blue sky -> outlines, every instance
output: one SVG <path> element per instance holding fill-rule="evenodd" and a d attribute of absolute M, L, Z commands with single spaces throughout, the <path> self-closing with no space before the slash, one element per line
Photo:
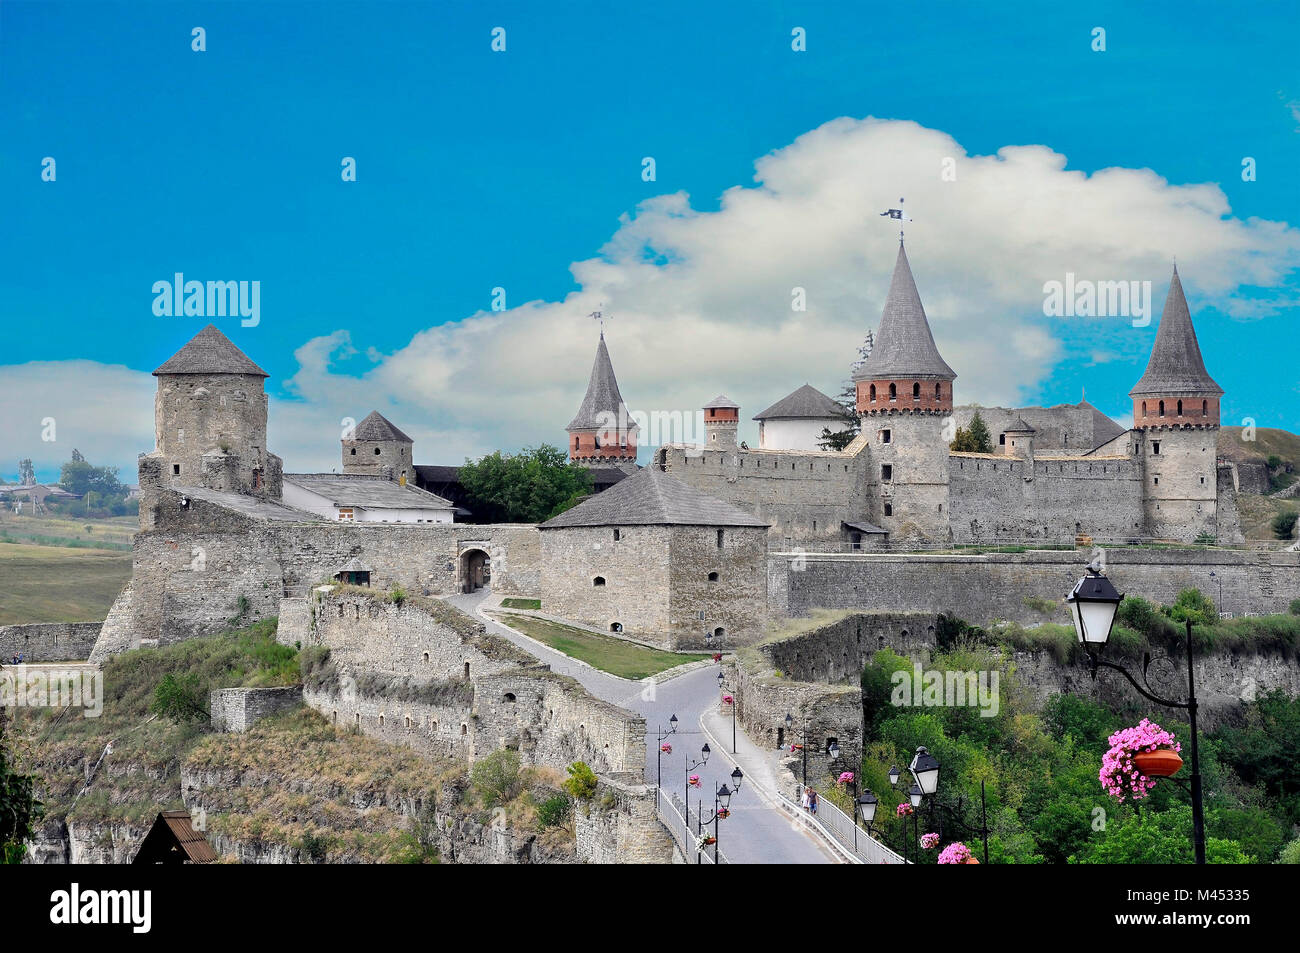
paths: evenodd
<path fill-rule="evenodd" d="M 560 439 L 583 390 L 595 341 L 585 294 L 614 297 L 610 346 L 628 404 L 691 408 L 721 390 L 741 392 L 754 413 L 806 380 L 829 391 L 844 377 L 854 342 L 878 320 L 890 254 L 885 239 L 863 248 L 863 287 L 801 329 L 822 344 L 788 356 L 746 353 L 781 337 L 746 334 L 745 319 L 709 316 L 713 296 L 744 313 L 746 274 L 719 269 L 718 285 L 665 282 L 662 312 L 698 311 L 695 321 L 670 321 L 648 346 L 657 306 L 644 294 L 622 308 L 616 290 L 647 262 L 673 272 L 672 227 L 708 228 L 728 189 L 755 189 L 755 162 L 775 152 L 817 167 L 817 155 L 790 144 L 839 117 L 906 120 L 951 138 L 972 156 L 992 156 L 1008 145 L 1041 145 L 1090 177 L 1102 169 L 1149 170 L 1159 207 L 1150 214 L 1140 191 L 1108 222 L 1120 261 L 1128 232 L 1167 216 L 1115 277 L 1153 280 L 1157 313 L 1177 254 L 1209 369 L 1226 391 L 1223 420 L 1300 429 L 1295 340 L 1300 260 L 1291 223 L 1300 222 L 1300 66 L 1293 52 L 1300 21 L 1293 5 L 1184 3 L 1052 5 L 370 3 L 6 3 L 0 8 L 0 267 L 7 345 L 0 359 L 0 394 L 10 404 L 0 476 L 13 478 L 18 454 L 35 456 L 43 477 L 76 446 L 125 469 L 151 444 L 147 375 L 206 322 L 152 314 L 152 282 L 172 277 L 261 280 L 261 325 L 216 322 L 267 371 L 288 468 L 327 465 L 341 412 L 396 411 L 425 462 L 455 462 L 472 452 Z M 1073 266 L 1069 257 L 1014 277 L 1015 248 L 1069 244 L 1064 232 L 1010 211 L 1001 219 L 984 194 L 979 219 L 915 200 L 908 249 L 941 349 L 959 371 L 958 401 L 1051 403 L 1087 397 L 1120 418 L 1156 329 L 1051 321 L 1034 311 L 1035 287 Z M 982 293 L 991 300 L 965 317 L 1016 344 L 999 379 L 1015 378 L 1014 392 L 962 365 L 961 329 L 944 323 Z M 864 167 L 861 192 L 845 193 L 864 223 L 919 183 Z M 534 339 L 523 327 L 544 315 L 559 343 L 545 373 L 517 363 Z M 1185 228 L 1176 214 L 1189 200 L 1160 184 L 1217 188 L 1227 207 L 1201 201 L 1197 222 Z M 987 284 L 969 280 L 989 239 L 971 221 L 1009 241 Z M 428 357 L 412 339 L 437 327 L 436 345 L 454 369 L 416 370 Z M 689 208 L 646 213 L 641 203 L 685 192 Z M 58 443 L 41 445 L 39 419 L 59 418 Z M 1217 226 L 1234 223 L 1231 252 L 1216 256 Z M 505 287 L 510 311 L 489 318 L 492 288 Z M 340 181 L 341 157 L 357 158 L 358 181 Z M 701 363 L 689 355 L 725 348 L 731 362 Z M 655 156 L 657 181 L 642 181 L 641 157 Z M 790 50 L 792 28 L 807 30 L 807 52 Z M 44 156 L 57 159 L 57 181 L 40 180 Z M 1241 181 L 1244 156 L 1258 161 L 1257 181 Z M 206 52 L 191 51 L 192 27 L 206 29 Z M 489 49 L 495 26 L 506 28 L 506 52 Z M 595 281 L 602 263 L 624 269 L 614 281 Z M 1091 29 L 1106 29 L 1106 52 L 1091 50 Z"/>

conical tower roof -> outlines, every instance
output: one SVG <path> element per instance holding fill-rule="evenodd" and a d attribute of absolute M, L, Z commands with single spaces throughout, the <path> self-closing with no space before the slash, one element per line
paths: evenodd
<path fill-rule="evenodd" d="M 607 346 L 602 331 L 586 394 L 577 414 L 567 426 L 566 431 L 583 431 L 609 428 L 612 422 L 617 426 L 626 410 L 612 366 Z M 629 421 L 627 429 L 632 429 L 633 425 Z"/>
<path fill-rule="evenodd" d="M 1175 267 L 1146 372 L 1129 393 L 1131 397 L 1191 394 L 1221 396 L 1224 392 L 1209 375 L 1205 367 L 1180 279 Z"/>
<path fill-rule="evenodd" d="M 209 324 L 198 333 L 179 351 L 153 372 L 153 376 L 188 374 L 226 374 L 268 377 L 269 375 L 252 361 L 219 330 L 213 325 Z"/>
<path fill-rule="evenodd" d="M 957 376 L 940 355 L 934 341 L 904 248 L 901 241 L 878 333 L 870 355 L 854 373 L 854 380 L 876 380 L 894 378 L 918 378 L 952 380 Z"/>
<path fill-rule="evenodd" d="M 353 436 L 354 440 L 377 441 L 393 441 L 413 443 L 412 439 L 377 411 L 373 411 L 356 426 Z"/>

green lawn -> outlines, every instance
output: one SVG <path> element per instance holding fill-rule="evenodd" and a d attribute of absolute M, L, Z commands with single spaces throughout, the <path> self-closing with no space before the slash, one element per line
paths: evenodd
<path fill-rule="evenodd" d="M 15 624 L 33 622 L 73 622 L 102 620 L 112 603 L 131 575 L 131 553 L 122 551 L 0 543 L 0 624 Z"/>
<path fill-rule="evenodd" d="M 514 609 L 541 610 L 541 599 L 517 598 L 507 598 L 502 601 L 501 605 L 503 608 Z"/>
<path fill-rule="evenodd" d="M 498 616 L 502 622 L 556 650 L 611 674 L 630 679 L 646 678 L 683 664 L 709 658 L 710 654 L 694 653 L 680 653 L 646 647 L 638 644 L 550 621 L 511 613 L 503 613 Z"/>

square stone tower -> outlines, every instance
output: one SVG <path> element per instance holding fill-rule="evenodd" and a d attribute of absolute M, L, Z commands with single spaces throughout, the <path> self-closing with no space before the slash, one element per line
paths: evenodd
<path fill-rule="evenodd" d="M 354 428 L 350 439 L 346 437 L 342 439 L 342 465 L 344 474 L 372 475 L 382 477 L 405 485 L 414 478 L 413 453 L 413 440 L 377 411 L 373 411 Z"/>

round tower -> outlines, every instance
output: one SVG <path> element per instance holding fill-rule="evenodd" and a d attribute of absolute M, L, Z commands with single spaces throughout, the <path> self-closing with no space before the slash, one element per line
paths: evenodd
<path fill-rule="evenodd" d="M 1220 425 L 1220 400 L 1224 392 L 1207 373 L 1178 273 L 1175 267 L 1146 372 L 1132 389 L 1135 447 L 1143 462 L 1143 493 L 1147 535 L 1154 537 L 1190 541 L 1203 534 L 1217 534 L 1217 436 Z"/>
<path fill-rule="evenodd" d="M 374 410 L 354 428 L 350 438 L 346 437 L 342 440 L 342 469 L 344 474 L 370 475 L 383 477 L 401 484 L 414 483 L 413 440 L 378 412 Z"/>
<path fill-rule="evenodd" d="M 857 412 L 862 416 L 862 431 L 869 440 L 872 460 L 870 516 L 895 537 L 946 540 L 951 537 L 949 505 L 949 450 L 945 430 L 953 409 L 953 385 L 956 375 L 937 350 L 901 240 L 878 333 L 870 354 L 854 374 Z"/>
<path fill-rule="evenodd" d="M 586 394 L 577 414 L 567 427 L 570 462 L 589 467 L 616 467 L 632 473 L 636 470 L 638 428 L 622 399 L 602 330 Z"/>
<path fill-rule="evenodd" d="M 705 441 L 706 449 L 736 450 L 738 446 L 739 405 L 724 395 L 720 395 L 703 406 Z"/>

